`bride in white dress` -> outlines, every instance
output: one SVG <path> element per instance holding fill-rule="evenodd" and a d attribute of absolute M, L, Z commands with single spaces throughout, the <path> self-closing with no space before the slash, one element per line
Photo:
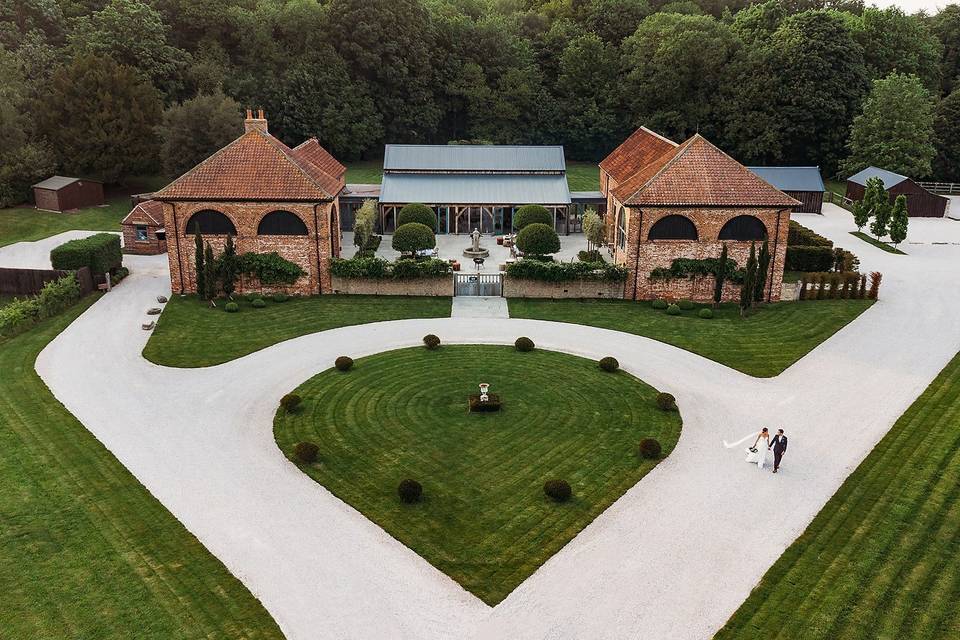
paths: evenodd
<path fill-rule="evenodd" d="M 746 459 L 747 463 L 756 463 L 758 466 L 758 470 L 762 471 L 767 461 L 769 446 L 769 435 L 768 428 L 764 427 L 758 435 L 753 445 L 748 452 Z"/>

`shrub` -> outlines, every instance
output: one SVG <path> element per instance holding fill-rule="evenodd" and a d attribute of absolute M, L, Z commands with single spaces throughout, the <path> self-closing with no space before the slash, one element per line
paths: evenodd
<path fill-rule="evenodd" d="M 518 232 L 530 224 L 544 224 L 553 227 L 554 219 L 550 211 L 541 205 L 529 204 L 518 208 L 513 217 L 513 221 L 514 227 Z"/>
<path fill-rule="evenodd" d="M 397 279 L 439 277 L 449 275 L 451 268 L 447 261 L 437 259 L 417 260 L 402 259 L 395 262 L 390 262 L 381 258 L 373 257 L 356 257 L 351 259 L 332 258 L 330 262 L 331 274 L 338 277 L 355 278 L 386 279 L 390 278 Z"/>
<path fill-rule="evenodd" d="M 626 279 L 627 271 L 625 267 L 602 262 L 580 262 L 568 263 L 546 262 L 534 259 L 525 259 L 508 264 L 506 271 L 507 275 L 512 278 L 535 280 L 550 282 L 566 282 L 576 280 L 603 281 L 622 281 Z"/>
<path fill-rule="evenodd" d="M 787 243 L 788 247 L 793 246 L 808 246 L 833 247 L 833 242 L 808 228 L 801 225 L 798 222 L 791 220 L 789 226 L 788 241 Z"/>
<path fill-rule="evenodd" d="M 876 300 L 878 297 L 878 293 L 882 278 L 882 273 L 874 271 L 869 273 L 870 281 L 870 287 L 867 296 L 869 300 Z"/>
<path fill-rule="evenodd" d="M 255 308 L 264 308 L 266 305 L 265 301 L 261 298 L 256 298 L 251 302 L 251 306 Z"/>
<path fill-rule="evenodd" d="M 344 372 L 350 370 L 354 363 L 353 359 L 348 356 L 338 356 L 335 361 L 335 368 L 340 371 Z"/>
<path fill-rule="evenodd" d="M 545 495 L 556 502 L 564 502 L 570 499 L 572 495 L 572 491 L 571 487 L 567 481 L 560 479 L 553 479 L 545 482 L 543 488 Z"/>
<path fill-rule="evenodd" d="M 785 269 L 789 271 L 822 272 L 831 270 L 834 265 L 834 251 L 832 247 L 820 246 L 788 246 L 786 250 Z"/>
<path fill-rule="evenodd" d="M 684 311 L 689 311 L 695 308 L 693 301 L 686 299 L 681 299 L 678 303 L 679 308 Z"/>
<path fill-rule="evenodd" d="M 439 337 L 433 334 L 429 334 L 423 337 L 423 342 L 427 349 L 433 350 L 439 347 L 441 343 L 441 341 Z"/>
<path fill-rule="evenodd" d="M 667 309 L 669 305 L 665 300 L 659 298 L 654 300 L 651 304 L 652 308 L 659 310 L 663 310 Z"/>
<path fill-rule="evenodd" d="M 679 306 L 675 304 L 670 304 L 666 310 L 666 315 L 676 316 L 681 314 L 681 310 Z"/>
<path fill-rule="evenodd" d="M 658 408 L 664 411 L 675 411 L 678 409 L 675 398 L 671 393 L 661 392 L 656 397 L 656 403 Z"/>
<path fill-rule="evenodd" d="M 302 401 L 301 397 L 297 394 L 291 393 L 283 396 L 280 401 L 281 407 L 288 413 L 294 413 L 299 407 Z"/>
<path fill-rule="evenodd" d="M 431 208 L 419 203 L 411 203 L 402 207 L 397 215 L 396 224 L 398 228 L 409 223 L 417 223 L 422 224 L 428 227 L 435 233 L 437 230 L 437 217 L 435 213 Z"/>
<path fill-rule="evenodd" d="M 614 357 L 608 356 L 599 360 L 599 366 L 601 370 L 608 372 L 616 372 L 619 368 L 619 363 Z"/>
<path fill-rule="evenodd" d="M 231 302 L 225 303 L 224 310 L 229 313 L 235 313 L 239 311 L 239 305 L 235 302 Z"/>
<path fill-rule="evenodd" d="M 122 265 L 122 252 L 120 240 L 120 236 L 110 233 L 99 233 L 86 238 L 71 240 L 53 249 L 49 255 L 53 269 L 76 270 L 85 266 L 90 268 L 92 273 L 100 274 L 108 272 Z"/>
<path fill-rule="evenodd" d="M 676 258 L 671 263 L 670 267 L 659 267 L 651 270 L 649 277 L 653 279 L 667 279 L 678 278 L 682 279 L 705 276 L 716 276 L 718 272 L 722 272 L 724 280 L 728 280 L 737 283 L 741 283 L 744 276 L 744 269 L 738 269 L 735 260 L 728 258 L 723 259 L 717 258 L 694 259 L 688 258 Z"/>
<path fill-rule="evenodd" d="M 582 250 L 578 252 L 578 259 L 580 262 L 593 263 L 599 263 L 604 261 L 599 250 L 594 250 L 586 251 Z"/>
<path fill-rule="evenodd" d="M 289 296 L 284 293 L 276 293 L 272 296 L 272 300 L 276 303 L 281 303 L 285 302 L 289 300 Z"/>
<path fill-rule="evenodd" d="M 294 456 L 299 462 L 307 464 L 315 462 L 317 459 L 319 451 L 319 447 L 315 443 L 309 442 L 299 442 L 294 447 Z"/>
<path fill-rule="evenodd" d="M 515 346 L 516 350 L 523 352 L 527 352 L 531 351 L 535 348 L 535 344 L 530 338 L 526 337 L 518 337 L 515 342 Z"/>
<path fill-rule="evenodd" d="M 649 459 L 655 459 L 660 457 L 662 450 L 660 443 L 655 438 L 645 438 L 640 441 L 638 448 L 638 452 L 641 457 Z"/>
<path fill-rule="evenodd" d="M 275 252 L 263 253 L 248 252 L 237 257 L 237 268 L 239 272 L 255 276 L 263 284 L 292 284 L 306 273 L 299 265 L 285 259 Z"/>
<path fill-rule="evenodd" d="M 249 303 L 251 303 L 255 300 L 261 297 L 261 294 L 257 293 L 248 293 L 242 298 L 245 300 Z"/>
<path fill-rule="evenodd" d="M 712 319 L 714 315 L 712 309 L 704 307 L 698 311 L 698 317 L 704 319 Z"/>
<path fill-rule="evenodd" d="M 421 498 L 423 489 L 420 483 L 411 479 L 404 479 L 399 483 L 397 491 L 401 501 L 408 504 L 418 502 Z"/>
<path fill-rule="evenodd" d="M 560 250 L 560 242 L 559 237 L 552 225 L 537 223 L 527 224 L 517 235 L 516 242 L 517 247 L 525 254 L 536 255 L 546 255 L 554 253 Z"/>
<path fill-rule="evenodd" d="M 393 249 L 400 252 L 412 252 L 430 249 L 436 246 L 436 241 L 434 233 L 432 229 L 426 225 L 416 222 L 412 222 L 403 225 L 397 228 L 393 235 L 392 244 Z"/>

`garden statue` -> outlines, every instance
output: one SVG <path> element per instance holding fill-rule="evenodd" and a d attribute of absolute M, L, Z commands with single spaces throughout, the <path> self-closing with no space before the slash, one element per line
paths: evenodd
<path fill-rule="evenodd" d="M 487 383 L 479 383 L 480 395 L 480 402 L 487 402 L 489 398 L 488 396 L 489 384 Z"/>
<path fill-rule="evenodd" d="M 471 247 L 464 250 L 463 255 L 470 258 L 485 258 L 489 256 L 489 251 L 486 249 L 480 246 L 480 239 L 481 235 L 478 229 L 476 227 L 471 234 Z"/>

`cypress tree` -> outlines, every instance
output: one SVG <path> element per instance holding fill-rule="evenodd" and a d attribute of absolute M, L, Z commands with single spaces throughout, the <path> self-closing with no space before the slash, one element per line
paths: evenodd
<path fill-rule="evenodd" d="M 768 241 L 764 241 L 760 248 L 758 260 L 758 267 L 754 297 L 754 302 L 764 302 L 764 291 L 767 281 L 767 273 L 769 268 L 771 257 L 769 251 Z"/>
<path fill-rule="evenodd" d="M 216 286 L 217 282 L 216 275 L 216 263 L 211 245 L 207 242 L 204 257 L 204 276 L 205 298 L 212 301 L 216 295 Z"/>
<path fill-rule="evenodd" d="M 232 234 L 227 239 L 224 250 L 219 259 L 218 264 L 218 268 L 222 289 L 225 296 L 230 298 L 235 290 L 235 283 L 237 276 L 237 260 L 235 247 Z"/>
<path fill-rule="evenodd" d="M 196 286 L 197 295 L 202 299 L 206 297 L 205 274 L 205 267 L 204 244 L 202 236 L 199 229 L 195 229 L 195 264 Z"/>
<path fill-rule="evenodd" d="M 756 248 L 754 243 L 751 243 L 750 253 L 746 265 L 744 279 L 741 289 L 740 296 L 740 304 L 741 316 L 745 313 L 747 309 L 751 307 L 753 303 L 753 296 L 756 285 L 757 277 L 757 269 L 758 265 L 756 255 Z"/>
<path fill-rule="evenodd" d="M 714 274 L 715 275 L 714 302 L 714 306 L 718 306 L 722 299 L 723 287 L 727 275 L 726 271 L 728 258 L 728 251 L 725 242 L 722 247 L 717 267 Z"/>

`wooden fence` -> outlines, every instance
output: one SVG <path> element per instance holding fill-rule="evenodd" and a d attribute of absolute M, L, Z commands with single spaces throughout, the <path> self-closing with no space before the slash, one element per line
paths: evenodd
<path fill-rule="evenodd" d="M 829 202 L 836 204 L 848 210 L 851 210 L 854 203 L 852 199 L 846 197 L 829 190 L 824 193 L 824 199 Z"/>
<path fill-rule="evenodd" d="M 0 268 L 0 294 L 18 296 L 24 296 L 37 295 L 46 283 L 57 280 L 71 273 L 71 271 L 46 269 L 34 269 Z M 81 291 L 81 297 L 85 296 L 96 289 L 89 267 L 83 267 L 75 272 Z"/>
<path fill-rule="evenodd" d="M 938 182 L 918 182 L 919 185 L 930 192 L 946 195 L 960 195 L 960 183 Z"/>

